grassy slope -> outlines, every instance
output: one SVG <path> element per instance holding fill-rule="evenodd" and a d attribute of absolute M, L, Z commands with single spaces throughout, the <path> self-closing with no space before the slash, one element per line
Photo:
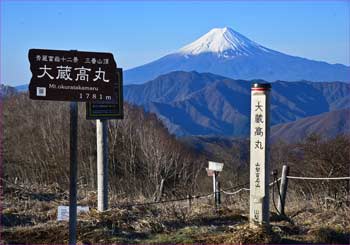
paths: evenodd
<path fill-rule="evenodd" d="M 348 218 L 350 214 L 350 208 L 345 206 L 336 208 L 331 206 L 327 209 L 314 205 L 310 202 L 303 202 L 291 203 L 287 209 L 287 215 L 291 217 L 291 221 L 281 220 L 275 215 L 271 214 L 271 230 L 268 234 L 263 227 L 254 229 L 248 226 L 247 209 L 235 202 L 225 201 L 223 207 L 216 213 L 207 199 L 194 202 L 190 211 L 185 202 L 173 203 L 165 205 L 142 206 L 123 208 L 113 208 L 101 214 L 94 209 L 96 197 L 94 192 L 84 193 L 80 196 L 86 196 L 86 198 L 78 200 L 80 205 L 89 205 L 92 209 L 88 214 L 80 215 L 78 225 L 78 241 L 85 244 L 98 243 L 231 243 L 339 243 L 349 244 L 350 222 Z M 68 223 L 55 221 L 57 215 L 56 211 L 58 205 L 68 205 L 67 194 L 56 186 L 44 187 L 13 186 L 5 186 L 4 192 L 2 224 L 3 228 L 1 238 L 3 243 L 67 243 L 68 237 Z M 115 199 L 110 202 L 116 203 Z"/>

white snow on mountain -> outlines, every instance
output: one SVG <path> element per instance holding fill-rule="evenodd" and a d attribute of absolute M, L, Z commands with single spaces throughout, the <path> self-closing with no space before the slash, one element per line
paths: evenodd
<path fill-rule="evenodd" d="M 167 55 L 147 64 L 127 70 L 124 74 L 125 84 L 132 84 L 143 83 L 155 78 L 160 75 L 175 71 L 188 71 L 207 72 L 236 79 L 243 79 L 247 80 L 256 79 L 263 79 L 267 81 L 274 81 L 278 80 L 289 81 L 307 80 L 312 81 L 341 81 L 350 82 L 350 67 L 342 65 L 332 65 L 325 62 L 312 60 L 300 57 L 293 56 L 266 48 L 228 27 L 222 28 L 215 28 L 211 30 L 198 39 L 175 52 Z"/>
<path fill-rule="evenodd" d="M 228 27 L 223 28 L 215 28 L 211 30 L 200 38 L 189 44 L 180 49 L 179 53 L 183 55 L 197 55 L 203 53 L 217 53 L 219 57 L 230 58 L 237 56 L 247 56 L 263 52 L 274 52 L 252 41 L 239 33 Z"/>

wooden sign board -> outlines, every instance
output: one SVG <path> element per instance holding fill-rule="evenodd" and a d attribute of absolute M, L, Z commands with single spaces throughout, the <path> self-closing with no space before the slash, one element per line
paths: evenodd
<path fill-rule="evenodd" d="M 30 82 L 29 89 L 31 99 L 40 100 L 71 101 L 112 101 L 115 97 L 115 91 L 114 87 L 117 79 L 116 74 L 117 67 L 112 53 L 107 53 L 74 51 L 51 50 L 39 49 L 30 49 L 28 54 L 30 63 L 30 69 L 32 73 L 32 77 Z"/>
<path fill-rule="evenodd" d="M 116 72 L 117 79 L 115 85 L 114 83 L 114 88 L 116 96 L 116 99 L 113 100 L 109 102 L 87 102 L 86 105 L 86 119 L 123 119 L 123 73 L 121 68 L 117 68 L 117 74 Z"/>

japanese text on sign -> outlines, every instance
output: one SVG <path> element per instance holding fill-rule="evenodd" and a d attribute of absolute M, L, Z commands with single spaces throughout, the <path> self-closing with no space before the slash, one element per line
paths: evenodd
<path fill-rule="evenodd" d="M 268 147 L 269 127 L 269 91 L 271 86 L 268 84 L 262 84 L 256 83 L 252 85 L 251 100 L 251 117 L 250 148 L 250 220 L 255 223 L 255 222 L 260 224 L 269 222 L 268 218 L 269 214 L 269 193 L 268 189 L 269 177 Z"/>
<path fill-rule="evenodd" d="M 33 49 L 29 51 L 29 58 L 31 65 L 32 77 L 30 85 L 30 97 L 34 99 L 59 100 L 82 101 L 110 101 L 115 99 L 115 93 L 113 88 L 116 81 L 116 64 L 112 54 L 108 53 L 85 52 L 71 51 L 47 50 Z"/>
<path fill-rule="evenodd" d="M 253 110 L 254 115 L 253 118 L 255 119 L 253 123 L 253 129 L 254 131 L 252 140 L 254 140 L 254 150 L 255 150 L 259 151 L 264 150 L 264 120 L 265 122 L 264 115 L 264 106 L 260 99 L 257 99 L 256 104 L 254 104 L 254 112 Z M 260 189 L 261 185 L 261 180 L 260 182 L 261 176 L 261 161 L 259 164 L 260 159 L 257 159 L 257 161 L 255 165 L 255 187 Z"/>

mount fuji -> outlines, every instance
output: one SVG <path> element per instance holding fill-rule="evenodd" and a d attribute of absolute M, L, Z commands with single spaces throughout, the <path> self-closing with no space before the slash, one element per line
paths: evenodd
<path fill-rule="evenodd" d="M 332 64 L 289 55 L 264 47 L 230 28 L 227 27 L 223 28 L 215 28 L 193 42 L 183 47 L 176 52 L 165 56 L 150 63 L 124 71 L 124 79 L 126 84 L 137 84 L 145 82 L 155 78 L 160 75 L 174 71 L 187 71 L 208 72 L 236 79 L 252 80 L 253 79 L 263 79 L 271 82 L 276 80 L 293 81 L 305 80 L 312 81 L 337 81 L 350 82 L 350 67 L 339 64 Z"/>

